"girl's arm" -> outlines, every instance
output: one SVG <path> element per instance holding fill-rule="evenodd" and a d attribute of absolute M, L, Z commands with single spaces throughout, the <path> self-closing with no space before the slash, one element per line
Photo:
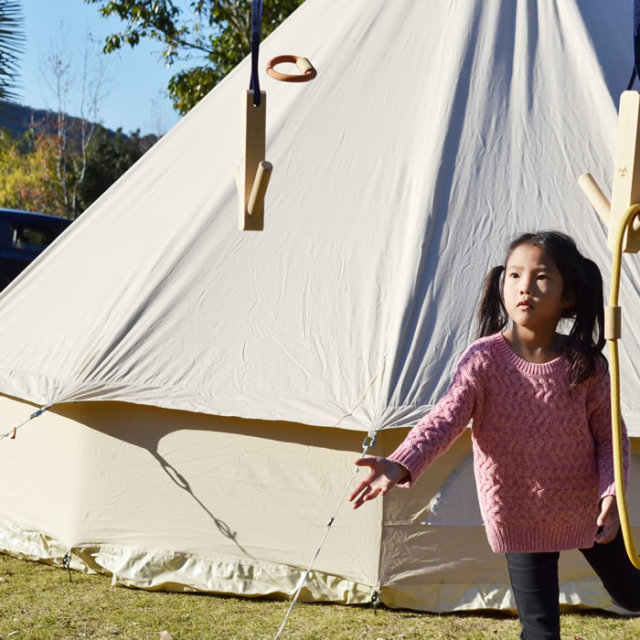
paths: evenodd
<path fill-rule="evenodd" d="M 615 496 L 615 488 L 613 454 L 613 446 L 611 432 L 611 418 L 610 383 L 608 371 L 603 367 L 591 382 L 591 388 L 587 406 L 589 425 L 595 443 L 598 469 L 600 482 L 599 496 L 602 510 L 603 499 L 607 496 Z M 624 480 L 626 486 L 629 464 L 629 442 L 624 421 L 622 427 Z"/>
<path fill-rule="evenodd" d="M 397 482 L 405 486 L 411 486 L 436 458 L 446 452 L 467 427 L 474 413 L 481 406 L 481 379 L 484 362 L 472 348 L 465 355 L 460 362 L 450 386 L 446 393 L 431 411 L 414 427 L 396 450 L 389 456 L 389 460 L 400 464 L 409 473 Z"/>
<path fill-rule="evenodd" d="M 468 425 L 476 405 L 476 389 L 480 376 L 478 359 L 473 356 L 472 347 L 460 361 L 449 389 L 432 411 L 419 422 L 409 433 L 405 439 L 389 458 L 375 457 L 365 457 L 356 461 L 356 466 L 368 467 L 368 473 L 351 494 L 349 498 L 355 508 L 380 495 L 384 496 L 396 484 L 411 485 L 435 457 L 445 452 Z"/>

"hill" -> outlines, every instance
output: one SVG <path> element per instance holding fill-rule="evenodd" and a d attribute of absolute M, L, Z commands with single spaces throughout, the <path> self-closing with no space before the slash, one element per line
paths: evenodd
<path fill-rule="evenodd" d="M 35 127 L 39 129 L 55 133 L 56 112 L 49 110 L 37 109 L 0 99 L 0 129 L 6 129 L 15 137 L 20 136 L 28 130 Z M 157 136 L 149 134 L 138 138 L 144 150 L 149 149 L 158 140 Z M 79 131 L 82 120 L 76 117 L 67 116 L 69 121 L 69 131 Z M 114 135 L 114 131 L 98 125 L 106 131 Z M 123 133 L 125 138 L 131 137 Z"/>

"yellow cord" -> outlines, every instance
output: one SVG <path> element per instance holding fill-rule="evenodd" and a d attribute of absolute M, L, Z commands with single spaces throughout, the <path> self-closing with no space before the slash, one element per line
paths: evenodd
<path fill-rule="evenodd" d="M 607 339 L 609 343 L 611 378 L 611 407 L 614 471 L 617 502 L 621 528 L 627 553 L 631 562 L 636 568 L 640 569 L 640 561 L 634 542 L 628 512 L 624 482 L 624 466 L 622 440 L 622 425 L 620 403 L 620 377 L 617 339 L 619 338 L 618 331 L 610 332 L 607 328 Z M 613 255 L 609 304 L 610 310 L 616 309 L 618 305 L 622 254 L 622 244 L 625 231 L 631 222 L 640 212 L 640 204 L 634 204 L 628 209 L 615 232 L 616 234 Z"/>

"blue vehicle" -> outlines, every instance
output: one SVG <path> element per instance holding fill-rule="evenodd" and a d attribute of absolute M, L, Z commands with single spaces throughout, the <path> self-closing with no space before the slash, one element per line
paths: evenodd
<path fill-rule="evenodd" d="M 52 215 L 0 208 L 0 289 L 4 288 L 58 236 L 71 224 L 71 220 Z"/>

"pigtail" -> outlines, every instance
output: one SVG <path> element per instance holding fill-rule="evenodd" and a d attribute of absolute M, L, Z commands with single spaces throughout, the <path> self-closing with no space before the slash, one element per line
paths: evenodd
<path fill-rule="evenodd" d="M 607 363 L 601 352 L 606 342 L 604 335 L 604 315 L 603 282 L 599 268 L 593 261 L 587 258 L 583 258 L 582 269 L 582 282 L 573 289 L 575 297 L 575 304 L 571 313 L 574 317 L 574 323 L 567 338 L 566 353 L 571 365 L 571 372 L 570 377 L 572 386 L 576 386 L 587 379 L 596 372 L 598 362 Z"/>
<path fill-rule="evenodd" d="M 501 277 L 504 271 L 504 266 L 500 265 L 495 267 L 490 270 L 485 279 L 478 309 L 478 325 L 477 338 L 494 334 L 500 331 L 507 325 L 508 317 L 501 294 Z"/>

